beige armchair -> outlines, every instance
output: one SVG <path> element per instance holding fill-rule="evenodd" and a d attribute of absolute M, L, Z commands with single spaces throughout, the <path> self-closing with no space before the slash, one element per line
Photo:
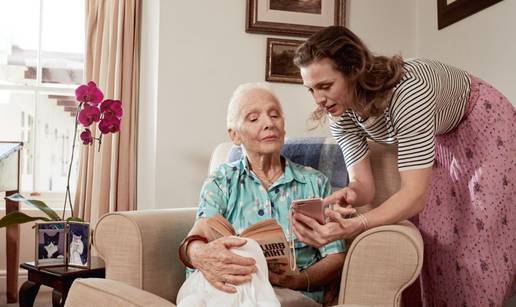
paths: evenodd
<path fill-rule="evenodd" d="M 178 259 L 177 248 L 193 224 L 195 216 L 195 208 L 169 209 L 112 213 L 102 217 L 96 226 L 94 238 L 94 245 L 106 264 L 106 279 L 79 279 L 75 281 L 69 293 L 66 303 L 67 307 L 82 306 L 86 304 L 90 306 L 174 306 L 178 290 L 184 280 L 184 268 Z M 343 267 L 341 287 L 339 297 L 339 306 L 400 306 L 401 294 L 419 275 L 423 259 L 423 243 L 419 231 L 408 220 L 398 224 L 373 228 L 361 234 L 352 241 Z M 399 176 L 396 170 L 396 148 L 370 143 L 372 164 L 374 171 L 377 190 L 373 206 L 384 200 L 399 187 Z M 215 150 L 210 165 L 210 170 L 221 162 L 221 157 L 226 158 L 230 145 L 224 142 Z"/>

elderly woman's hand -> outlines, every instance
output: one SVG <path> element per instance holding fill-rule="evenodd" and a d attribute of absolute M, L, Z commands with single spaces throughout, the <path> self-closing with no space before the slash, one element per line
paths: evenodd
<path fill-rule="evenodd" d="M 327 209 L 324 213 L 329 217 L 330 221 L 324 225 L 319 224 L 315 219 L 301 214 L 294 214 L 293 219 L 293 230 L 297 238 L 301 241 L 309 245 L 319 248 L 333 241 L 351 238 L 357 235 L 363 230 L 363 226 L 361 222 L 358 218 L 346 218 L 357 211 L 349 206 L 345 207 L 337 204 L 333 206 L 333 210 Z"/>
<path fill-rule="evenodd" d="M 191 245 L 189 255 L 193 266 L 201 271 L 206 279 L 217 289 L 230 293 L 236 292 L 236 289 L 232 285 L 237 285 L 242 284 L 251 280 L 251 274 L 256 272 L 255 260 L 253 258 L 243 257 L 232 252 L 228 249 L 235 247 L 243 246 L 247 241 L 243 239 L 234 237 L 223 237 L 208 243 L 194 242 Z"/>

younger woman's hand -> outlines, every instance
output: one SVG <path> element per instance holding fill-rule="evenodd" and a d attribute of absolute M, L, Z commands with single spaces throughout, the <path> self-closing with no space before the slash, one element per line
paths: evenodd
<path fill-rule="evenodd" d="M 293 230 L 298 240 L 299 240 L 309 245 L 319 248 L 333 241 L 352 238 L 359 234 L 363 229 L 361 221 L 357 218 L 348 218 L 349 215 L 355 213 L 355 209 L 348 206 L 344 207 L 339 205 L 334 205 L 333 210 L 327 209 L 324 213 L 329 217 L 330 221 L 323 225 L 319 224 L 315 219 L 301 214 L 294 214 L 292 221 L 293 221 Z"/>
<path fill-rule="evenodd" d="M 201 242 L 193 241 L 189 247 L 189 256 L 193 266 L 201 271 L 205 278 L 217 289 L 230 293 L 235 293 L 236 289 L 232 285 L 237 285 L 242 284 L 251 280 L 252 274 L 256 272 L 256 263 L 253 258 L 243 257 L 230 251 L 231 248 L 242 246 L 248 242 L 244 239 L 233 237 L 222 237 L 206 244 Z"/>
<path fill-rule="evenodd" d="M 338 204 L 342 206 L 353 205 L 351 206 L 356 205 L 357 197 L 357 195 L 355 191 L 349 187 L 344 187 L 344 188 L 336 191 L 323 199 L 323 203 L 332 205 L 334 204 Z"/>

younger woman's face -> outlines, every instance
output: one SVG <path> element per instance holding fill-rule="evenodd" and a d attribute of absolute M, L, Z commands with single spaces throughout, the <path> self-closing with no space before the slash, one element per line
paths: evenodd
<path fill-rule="evenodd" d="M 340 71 L 334 69 L 334 63 L 331 59 L 325 58 L 314 62 L 300 68 L 304 86 L 308 88 L 308 90 L 312 95 L 317 105 L 326 110 L 326 112 L 335 117 L 343 114 L 349 107 L 349 97 L 351 97 L 348 87 L 348 83 Z"/>

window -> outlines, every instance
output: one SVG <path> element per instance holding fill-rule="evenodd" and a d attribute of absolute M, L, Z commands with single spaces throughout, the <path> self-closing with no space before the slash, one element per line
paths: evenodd
<path fill-rule="evenodd" d="M 16 0 L 14 1 L 0 1 L 0 65 L 0 141 L 24 141 L 21 162 L 21 191 L 25 196 L 34 195 L 53 207 L 62 207 L 72 146 L 74 122 L 77 106 L 74 95 L 74 91 L 77 85 L 83 83 L 84 52 L 85 46 L 84 23 L 85 5 L 84 0 Z M 74 158 L 71 180 L 71 191 L 74 192 L 78 158 Z"/>

